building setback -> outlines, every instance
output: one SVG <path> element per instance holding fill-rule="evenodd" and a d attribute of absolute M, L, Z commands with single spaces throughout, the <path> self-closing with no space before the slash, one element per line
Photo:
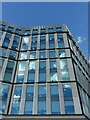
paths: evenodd
<path fill-rule="evenodd" d="M 6 120 L 89 120 L 90 118 L 90 72 L 89 74 L 90 69 L 90 65 L 77 45 L 74 39 L 66 25 L 61 25 L 41 26 L 31 27 L 25 28 L 8 24 L 1 21 L 0 26 L 0 82 L 0 114 L 1 119 Z"/>

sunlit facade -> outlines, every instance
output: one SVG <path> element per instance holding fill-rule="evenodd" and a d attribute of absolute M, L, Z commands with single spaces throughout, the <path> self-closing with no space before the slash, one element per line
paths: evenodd
<path fill-rule="evenodd" d="M 33 27 L 24 28 L 17 26 L 12 25 L 2 22 L 4 23 L 0 23 L 0 80 L 0 109 L 1 119 L 6 120 L 44 120 L 64 120 L 66 119 L 71 120 L 71 118 L 74 120 L 90 120 L 90 75 L 89 71 L 90 69 L 90 65 L 83 55 L 80 49 L 77 45 L 69 30 L 66 25 L 39 26 Z"/>

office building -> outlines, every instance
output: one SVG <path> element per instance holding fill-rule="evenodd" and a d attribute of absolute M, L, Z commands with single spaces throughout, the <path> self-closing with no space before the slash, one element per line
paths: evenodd
<path fill-rule="evenodd" d="M 25 28 L 1 22 L 0 25 L 0 82 L 0 115 L 1 119 L 6 120 L 89 120 L 90 118 L 90 64 L 85 58 L 82 52 L 75 41 L 67 26 L 65 25 L 38 26 Z"/>

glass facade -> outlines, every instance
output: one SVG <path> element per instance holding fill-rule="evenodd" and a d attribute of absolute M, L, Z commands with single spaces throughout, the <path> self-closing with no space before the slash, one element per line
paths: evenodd
<path fill-rule="evenodd" d="M 8 114 L 13 116 L 18 115 L 16 116 L 23 115 L 31 115 L 29 116 L 35 115 L 44 116 L 49 114 L 50 115 L 77 115 L 77 114 L 82 115 L 83 113 L 90 118 L 89 112 L 90 110 L 89 104 L 90 98 L 90 94 L 88 89 L 90 88 L 90 74 L 87 69 L 90 69 L 90 66 L 81 53 L 78 47 L 70 37 L 66 27 L 62 25 L 63 26 L 41 27 L 35 27 L 22 29 L 18 27 L 14 29 L 14 27 L 10 25 L 6 27 L 2 25 L 0 27 L 0 87 L 0 114 Z"/>

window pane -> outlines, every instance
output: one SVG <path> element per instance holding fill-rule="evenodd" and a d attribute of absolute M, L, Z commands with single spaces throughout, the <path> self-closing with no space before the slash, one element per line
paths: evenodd
<path fill-rule="evenodd" d="M 32 50 L 36 50 L 37 48 L 37 36 L 32 36 L 31 49 Z"/>
<path fill-rule="evenodd" d="M 50 49 L 55 48 L 54 36 L 55 35 L 51 34 L 49 36 L 49 47 Z"/>
<path fill-rule="evenodd" d="M 39 87 L 38 90 L 38 114 L 46 114 L 46 86 L 44 85 L 40 86 L 42 85 L 37 86 Z"/>
<path fill-rule="evenodd" d="M 63 91 L 64 99 L 65 113 L 68 114 L 75 114 L 74 107 L 73 99 L 72 94 L 71 85 L 69 84 L 64 84 L 63 87 Z"/>
<path fill-rule="evenodd" d="M 26 67 L 26 62 L 24 61 L 20 62 L 19 63 L 19 71 L 25 71 Z"/>
<path fill-rule="evenodd" d="M 6 57 L 7 49 L 4 49 L 0 48 L 0 56 L 5 57 Z"/>
<path fill-rule="evenodd" d="M 39 66 L 39 82 L 45 82 L 46 80 L 46 61 L 40 61 Z"/>
<path fill-rule="evenodd" d="M 70 80 L 69 72 L 65 70 L 66 71 L 62 71 L 61 74 L 62 80 L 68 80 L 66 81 Z"/>
<path fill-rule="evenodd" d="M 56 61 L 54 60 L 52 61 L 50 61 L 50 81 L 58 81 L 57 70 Z"/>
<path fill-rule="evenodd" d="M 34 86 L 27 86 L 26 93 L 25 107 L 24 112 L 26 114 L 32 114 L 33 108 L 33 102 L 34 90 Z"/>
<path fill-rule="evenodd" d="M 46 58 L 46 52 L 45 51 L 43 52 L 39 52 L 39 58 L 41 59 Z"/>
<path fill-rule="evenodd" d="M 27 52 L 21 52 L 20 55 L 20 60 L 24 60 L 27 59 Z"/>
<path fill-rule="evenodd" d="M 18 52 L 10 51 L 9 58 L 10 59 L 15 60 L 17 53 Z"/>
<path fill-rule="evenodd" d="M 16 36 L 14 36 L 13 44 L 12 45 L 11 49 L 16 50 L 18 49 L 19 41 L 20 41 L 20 37 Z"/>
<path fill-rule="evenodd" d="M 0 113 L 4 113 L 6 106 L 7 99 L 10 86 L 5 84 L 2 84 L 0 91 Z"/>
<path fill-rule="evenodd" d="M 59 51 L 59 56 L 60 58 L 65 57 L 66 57 L 66 53 L 65 50 L 59 50 L 58 53 Z"/>
<path fill-rule="evenodd" d="M 51 113 L 54 114 L 60 114 L 60 108 L 59 105 L 60 107 L 59 101 L 59 97 L 58 86 L 56 85 L 52 85 L 50 86 L 51 96 Z"/>
<path fill-rule="evenodd" d="M 10 61 L 8 61 L 7 66 L 5 71 L 4 78 L 3 80 L 6 81 L 10 82 L 12 77 L 13 70 L 14 66 L 14 62 Z"/>
<path fill-rule="evenodd" d="M 20 106 L 21 99 L 22 91 L 22 86 L 16 86 L 15 89 L 13 99 L 12 105 L 11 114 L 19 114 Z"/>
<path fill-rule="evenodd" d="M 30 52 L 30 59 L 35 59 L 36 57 L 36 52 Z"/>
<path fill-rule="evenodd" d="M 64 47 L 63 35 L 62 34 L 58 34 L 57 37 L 58 44 L 58 48 L 64 48 Z"/>
<path fill-rule="evenodd" d="M 29 38 L 30 37 L 23 37 L 23 42 L 22 43 L 21 50 L 28 50 Z"/>
<path fill-rule="evenodd" d="M 21 72 L 17 74 L 16 82 L 23 82 L 24 80 L 24 74 L 25 73 Z"/>
<path fill-rule="evenodd" d="M 28 77 L 27 81 L 30 82 L 34 82 L 35 80 L 35 73 L 36 65 L 36 61 L 31 61 L 29 64 L 28 73 Z"/>
<path fill-rule="evenodd" d="M 49 51 L 49 58 L 55 58 L 56 56 L 55 55 L 55 51 Z"/>
<path fill-rule="evenodd" d="M 68 68 L 68 65 L 67 60 L 60 60 L 60 66 L 61 70 L 64 70 Z"/>
<path fill-rule="evenodd" d="M 40 36 L 40 49 L 46 49 L 46 36 L 44 35 L 42 36 Z"/>

